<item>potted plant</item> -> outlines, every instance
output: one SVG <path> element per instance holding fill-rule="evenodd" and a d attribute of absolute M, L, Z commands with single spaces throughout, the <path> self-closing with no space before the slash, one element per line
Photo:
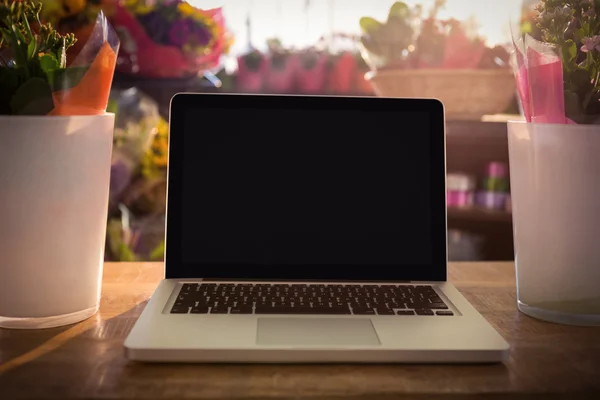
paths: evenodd
<path fill-rule="evenodd" d="M 328 75 L 327 80 L 327 92 L 338 95 L 348 95 L 354 93 L 354 83 L 357 67 L 357 63 L 354 51 L 357 42 L 353 36 L 339 33 L 333 35 L 326 41 L 327 45 L 327 71 Z"/>
<path fill-rule="evenodd" d="M 264 87 L 267 73 L 269 68 L 269 61 L 262 52 L 256 49 L 253 49 L 245 54 L 238 57 L 238 69 L 236 79 L 236 86 L 238 91 L 243 92 L 258 93 L 262 91 Z"/>
<path fill-rule="evenodd" d="M 297 58 L 292 52 L 284 48 L 279 40 L 275 39 L 268 40 L 269 58 L 269 63 L 268 70 L 265 75 L 266 77 L 266 90 L 272 93 L 290 93 L 294 91 L 296 82 Z"/>
<path fill-rule="evenodd" d="M 118 40 L 102 14 L 98 16 L 93 36 L 67 68 L 67 50 L 76 40 L 73 34 L 62 35 L 40 20 L 41 5 L 32 1 L 17 2 L 2 0 L 0 4 L 0 186 L 2 193 L 0 215 L 0 327 L 17 328 L 43 328 L 73 323 L 93 315 L 98 309 L 109 193 L 109 183 L 114 115 L 105 113 L 118 50 Z"/>
<path fill-rule="evenodd" d="M 298 86 L 299 92 L 306 94 L 316 94 L 323 93 L 325 90 L 327 75 L 327 56 L 322 52 L 314 48 L 309 48 L 299 52 L 299 66 L 297 74 Z"/>
<path fill-rule="evenodd" d="M 515 231 L 515 246 L 517 265 L 518 306 L 521 311 L 531 316 L 552 322 L 576 325 L 600 325 L 600 300 L 598 286 L 600 279 L 600 249 L 595 240 L 600 234 L 600 228 L 596 216 L 600 214 L 600 156 L 600 20 L 600 1 L 566 0 L 541 0 L 537 9 L 536 23 L 540 33 L 539 40 L 529 35 L 516 41 L 513 63 L 526 122 L 510 122 L 508 126 L 513 216 Z"/>
<path fill-rule="evenodd" d="M 348 51 L 344 51 L 339 53 L 330 53 L 328 56 L 327 68 L 328 72 L 328 88 L 327 92 L 338 95 L 347 95 L 352 92 L 353 82 L 356 69 L 356 60 L 354 54 Z"/>
<path fill-rule="evenodd" d="M 499 52 L 500 48 L 488 49 L 481 38 L 470 29 L 468 21 L 442 20 L 438 18 L 439 10 L 445 5 L 445 0 L 437 0 L 429 14 L 425 17 L 421 7 L 411 7 L 399 1 L 391 7 L 386 22 L 381 22 L 369 17 L 362 18 L 360 24 L 362 32 L 361 43 L 362 53 L 371 70 L 367 77 L 378 95 L 389 97 L 427 97 L 438 98 L 444 103 L 447 116 L 453 119 L 480 119 L 483 115 L 501 113 L 509 106 L 514 97 L 515 89 L 514 80 L 507 63 L 497 61 L 495 57 L 490 60 L 489 55 Z M 509 59 L 506 51 L 504 59 Z"/>

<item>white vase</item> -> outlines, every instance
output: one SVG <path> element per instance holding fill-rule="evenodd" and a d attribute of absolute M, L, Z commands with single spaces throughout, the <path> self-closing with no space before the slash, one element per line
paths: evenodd
<path fill-rule="evenodd" d="M 114 119 L 113 113 L 96 116 L 55 117 L 42 116 L 34 117 L 0 116 L 0 327 L 29 329 L 54 327 L 78 322 L 95 314 L 98 308 L 101 285 L 108 206 Z"/>
<path fill-rule="evenodd" d="M 525 314 L 548 321 L 572 325 L 600 325 L 600 126 L 586 125 L 554 125 L 511 122 L 508 127 L 515 251 L 517 273 L 518 307 Z"/>

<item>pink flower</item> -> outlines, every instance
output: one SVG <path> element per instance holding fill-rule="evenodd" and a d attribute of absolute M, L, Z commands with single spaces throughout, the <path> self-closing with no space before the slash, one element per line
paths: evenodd
<path fill-rule="evenodd" d="M 599 35 L 592 37 L 588 38 L 584 38 L 582 41 L 584 45 L 583 46 L 581 50 L 584 52 L 588 52 L 594 50 L 600 52 L 600 35 Z"/>

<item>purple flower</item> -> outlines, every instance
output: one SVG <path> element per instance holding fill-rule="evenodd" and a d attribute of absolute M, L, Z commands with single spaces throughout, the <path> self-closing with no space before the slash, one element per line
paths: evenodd
<path fill-rule="evenodd" d="M 206 26 L 194 24 L 192 30 L 192 34 L 197 45 L 203 47 L 208 45 L 212 39 L 212 35 L 210 31 Z"/>
<path fill-rule="evenodd" d="M 600 35 L 599 35 L 592 37 L 588 38 L 584 38 L 582 41 L 584 45 L 583 46 L 581 50 L 584 52 L 588 52 L 594 50 L 600 52 Z"/>
<path fill-rule="evenodd" d="M 130 170 L 124 162 L 120 160 L 114 160 L 111 167 L 110 184 L 110 195 L 111 201 L 116 201 L 128 186 L 131 180 L 131 174 Z"/>
<path fill-rule="evenodd" d="M 189 19 L 174 22 L 169 33 L 169 41 L 171 45 L 181 47 L 191 42 L 195 46 L 203 47 L 208 45 L 212 39 L 212 35 L 210 31 L 207 27 Z"/>
<path fill-rule="evenodd" d="M 184 45 L 188 42 L 190 35 L 191 31 L 189 22 L 186 20 L 182 21 L 178 21 L 173 24 L 169 32 L 169 40 L 170 44 L 180 47 Z"/>
<path fill-rule="evenodd" d="M 143 26 L 149 37 L 155 42 L 162 44 L 168 44 L 168 33 L 171 28 L 169 22 L 164 15 L 157 11 L 153 11 L 149 13 L 139 16 L 138 18 L 140 22 Z"/>

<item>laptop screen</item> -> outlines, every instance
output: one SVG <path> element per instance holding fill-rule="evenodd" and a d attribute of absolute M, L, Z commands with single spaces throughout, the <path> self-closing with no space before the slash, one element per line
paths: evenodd
<path fill-rule="evenodd" d="M 199 277 L 254 279 L 318 279 L 329 280 L 402 279 L 402 269 L 431 268 L 434 253 L 432 216 L 431 125 L 429 112 L 416 112 L 361 110 L 252 107 L 245 109 L 206 107 L 201 110 L 189 109 L 183 115 L 182 134 L 184 138 L 181 189 L 181 259 L 184 264 L 197 266 Z"/>

